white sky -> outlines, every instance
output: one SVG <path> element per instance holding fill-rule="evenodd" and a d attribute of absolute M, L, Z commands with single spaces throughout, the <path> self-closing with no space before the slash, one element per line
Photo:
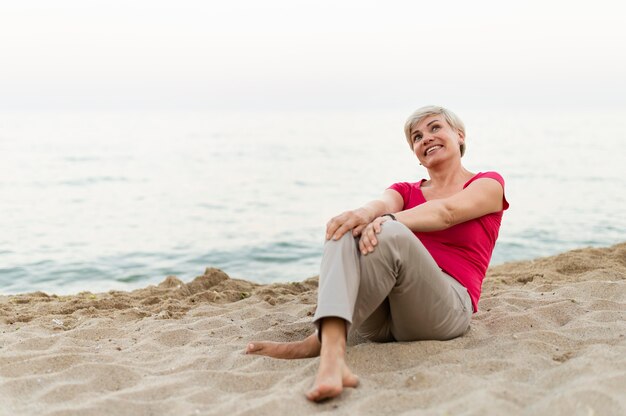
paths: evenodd
<path fill-rule="evenodd" d="M 318 109 L 409 108 L 430 103 L 456 107 L 507 107 L 626 108 L 626 15 L 617 1 L 494 1 L 486 0 L 444 1 L 238 0 L 204 1 L 124 0 L 33 1 L 21 0 L 0 4 L 0 109 L 121 108 Z"/>

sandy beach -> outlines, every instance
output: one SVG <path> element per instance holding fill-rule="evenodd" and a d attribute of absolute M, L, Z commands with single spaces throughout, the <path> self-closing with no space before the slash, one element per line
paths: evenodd
<path fill-rule="evenodd" d="M 0 415 L 302 415 L 326 413 L 337 415 L 460 415 L 626 415 L 626 242 L 612 247 L 574 250 L 556 256 L 491 267 L 484 282 L 482 298 L 468 334 L 452 341 L 375 344 L 350 336 L 347 362 L 362 382 L 357 389 L 348 389 L 337 399 L 320 404 L 308 403 L 303 394 L 312 385 L 318 358 L 288 361 L 242 354 L 247 343 L 254 340 L 288 341 L 301 339 L 313 332 L 310 320 L 315 308 L 317 277 L 289 284 L 260 285 L 233 278 L 214 268 L 186 284 L 170 275 L 161 284 L 129 292 L 83 293 L 63 297 L 40 292 L 0 297 Z"/>

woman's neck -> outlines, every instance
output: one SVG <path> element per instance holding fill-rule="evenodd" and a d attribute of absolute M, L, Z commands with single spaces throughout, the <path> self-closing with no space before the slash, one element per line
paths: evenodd
<path fill-rule="evenodd" d="M 435 188 L 444 189 L 451 186 L 455 186 L 461 183 L 463 184 L 469 180 L 474 174 L 463 167 L 459 159 L 456 164 L 445 166 L 438 166 L 434 168 L 428 169 L 430 186 Z"/>

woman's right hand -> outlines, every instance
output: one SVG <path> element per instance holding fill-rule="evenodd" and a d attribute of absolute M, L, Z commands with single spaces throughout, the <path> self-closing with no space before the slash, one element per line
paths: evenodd
<path fill-rule="evenodd" d="M 367 210 L 363 208 L 347 211 L 332 218 L 326 225 L 326 240 L 338 240 L 347 232 L 351 230 L 354 237 L 358 236 L 365 227 L 373 220 L 375 216 Z"/>

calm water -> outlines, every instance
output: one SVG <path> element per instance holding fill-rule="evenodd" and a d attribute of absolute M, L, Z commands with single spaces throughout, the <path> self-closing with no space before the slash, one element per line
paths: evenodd
<path fill-rule="evenodd" d="M 221 268 L 232 276 L 260 282 L 300 280 L 318 273 L 325 221 L 333 215 L 376 197 L 391 183 L 403 180 L 416 181 L 425 176 L 403 140 L 402 125 L 409 112 L 301 113 L 129 112 L 125 113 L 79 112 L 0 113 L 0 294 L 41 290 L 57 293 L 127 289 L 158 283 L 171 273 L 188 281 L 210 266 Z M 506 213 L 492 264 L 543 256 L 582 246 L 605 246 L 626 240 L 626 150 L 626 111 L 595 113 L 559 113 L 479 112 L 457 109 L 468 127 L 468 151 L 463 162 L 472 171 L 497 170 L 505 177 L 511 209 Z"/>

